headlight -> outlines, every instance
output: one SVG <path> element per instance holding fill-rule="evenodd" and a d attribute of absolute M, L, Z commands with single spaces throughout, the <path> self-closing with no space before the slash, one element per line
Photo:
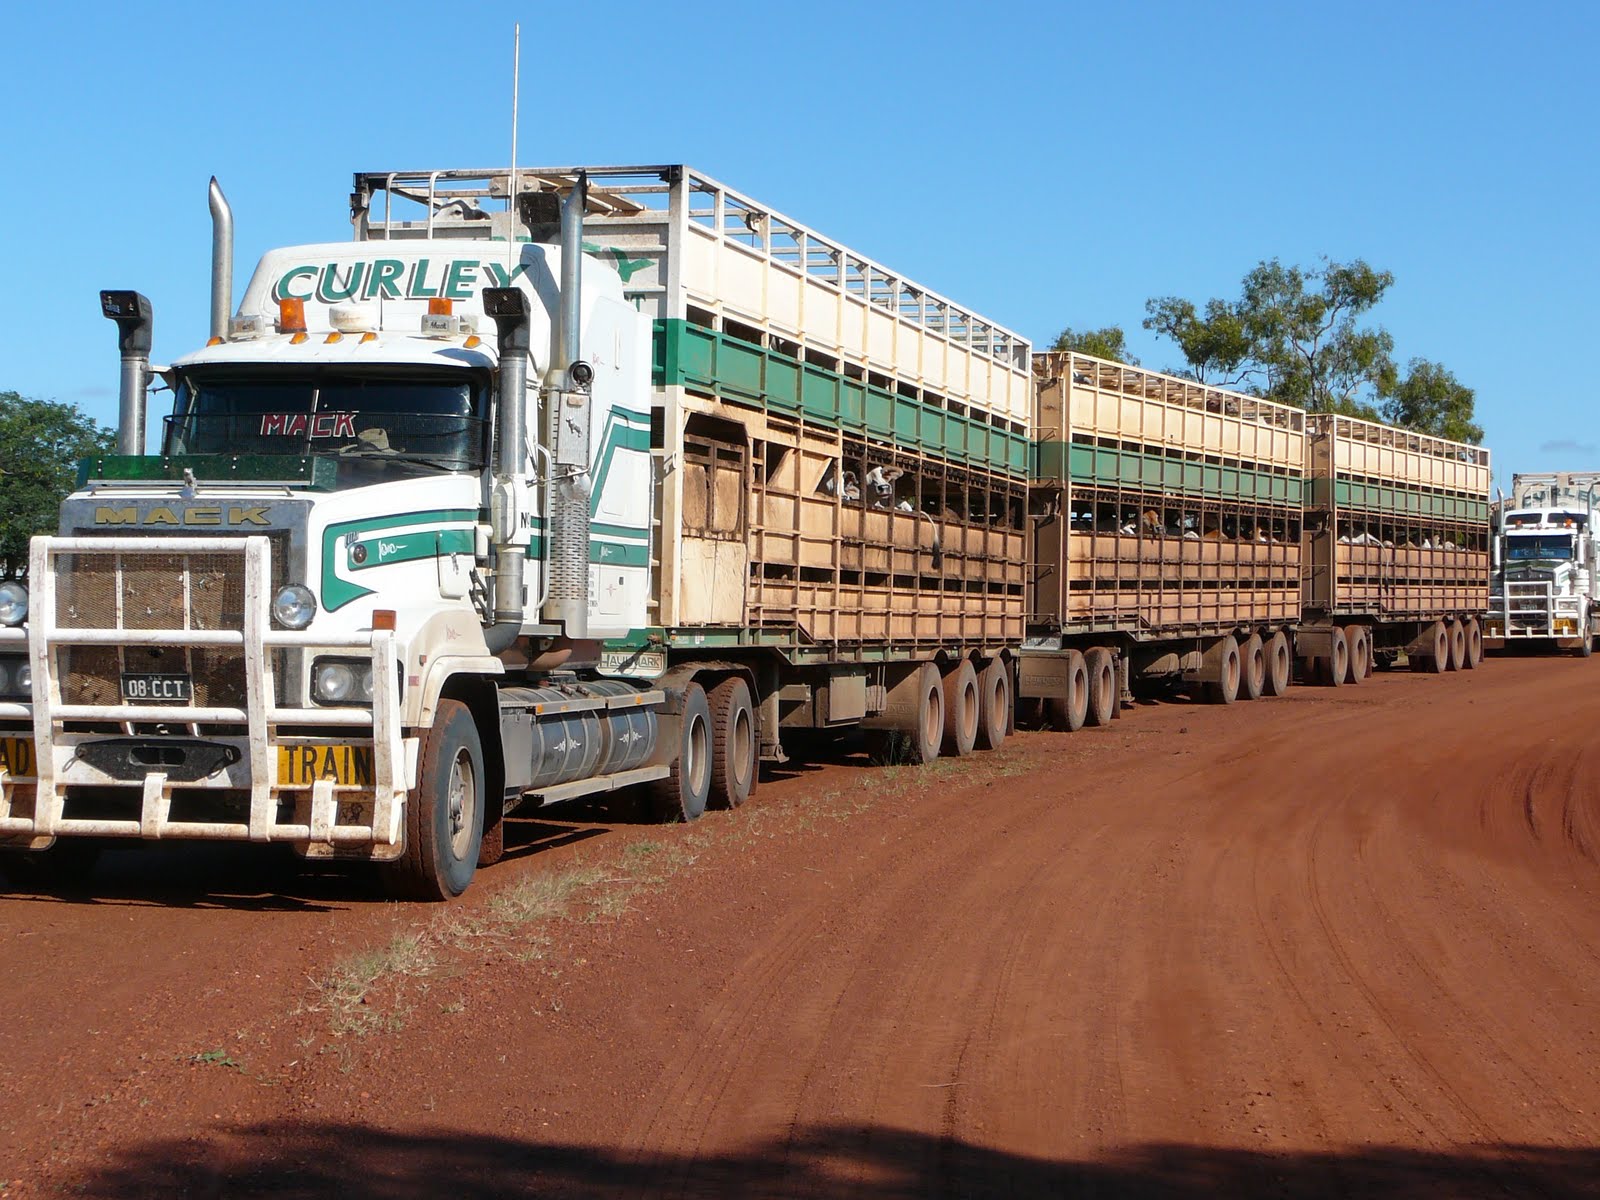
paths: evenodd
<path fill-rule="evenodd" d="M 23 584 L 13 581 L 0 583 L 0 624 L 11 626 L 20 625 L 26 618 L 29 605 L 28 591 Z"/>
<path fill-rule="evenodd" d="M 370 664 L 357 660 L 317 659 L 313 668 L 313 692 L 315 701 L 325 704 L 370 704 L 372 700 L 372 676 Z"/>
<path fill-rule="evenodd" d="M 32 669 L 30 663 L 24 662 L 15 669 L 12 681 L 15 690 L 20 694 L 26 694 L 31 693 L 31 679 Z"/>
<path fill-rule="evenodd" d="M 308 626 L 316 612 L 316 601 L 310 590 L 301 585 L 287 585 L 278 591 L 272 602 L 272 616 L 279 624 L 288 629 L 299 630 Z"/>
<path fill-rule="evenodd" d="M 18 657 L 0 658 L 0 696 L 26 699 L 30 691 L 31 679 L 31 664 L 25 659 Z"/>

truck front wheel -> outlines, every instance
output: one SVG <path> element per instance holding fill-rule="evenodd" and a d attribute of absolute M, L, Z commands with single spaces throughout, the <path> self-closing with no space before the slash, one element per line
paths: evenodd
<path fill-rule="evenodd" d="M 411 899 L 436 901 L 452 899 L 465 891 L 475 875 L 483 833 L 485 776 L 481 740 L 469 708 L 461 701 L 442 699 L 433 724 L 424 741 L 421 752 L 417 787 L 409 793 L 406 804 L 406 846 L 404 855 L 384 870 L 393 893 Z"/>

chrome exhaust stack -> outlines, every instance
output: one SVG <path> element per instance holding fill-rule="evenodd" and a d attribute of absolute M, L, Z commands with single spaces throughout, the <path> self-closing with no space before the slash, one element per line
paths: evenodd
<path fill-rule="evenodd" d="M 496 323 L 499 367 L 499 442 L 491 511 L 496 566 L 492 607 L 494 625 L 485 633 L 492 651 L 499 652 L 516 639 L 524 622 L 526 547 L 514 543 L 520 526 L 520 514 L 516 511 L 520 480 L 528 457 L 526 429 L 526 397 L 530 340 L 529 307 L 526 294 L 517 287 L 484 289 L 483 298 L 485 313 Z"/>
<path fill-rule="evenodd" d="M 117 453 L 128 456 L 143 456 L 145 446 L 146 392 L 151 379 L 149 359 L 153 341 L 153 312 L 149 299 L 136 291 L 108 291 L 100 292 L 103 315 L 117 323 L 121 361 Z"/>
<path fill-rule="evenodd" d="M 589 476 L 592 367 L 580 355 L 582 229 L 587 197 L 587 174 L 580 171 L 561 211 L 561 285 L 559 323 L 550 372 L 546 384 L 549 444 L 555 468 L 548 519 L 550 533 L 549 586 L 543 614 L 545 621 L 561 624 L 567 638 L 575 642 L 588 639 L 590 531 L 590 493 Z"/>
<path fill-rule="evenodd" d="M 211 280 L 210 333 L 211 337 L 227 337 L 232 312 L 233 220 L 231 209 L 216 178 L 212 176 L 209 187 L 209 203 L 213 226 Z"/>

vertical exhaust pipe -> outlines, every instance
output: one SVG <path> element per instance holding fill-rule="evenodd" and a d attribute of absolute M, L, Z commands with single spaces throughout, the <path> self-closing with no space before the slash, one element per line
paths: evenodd
<path fill-rule="evenodd" d="M 555 472 L 549 517 L 550 541 L 550 583 L 544 610 L 545 620 L 562 625 L 569 640 L 580 641 L 588 639 L 590 531 L 589 443 L 591 414 L 589 389 L 594 371 L 580 356 L 582 226 L 586 208 L 587 174 L 580 171 L 561 211 L 561 288 L 558 330 L 546 392 L 549 435 Z"/>
<path fill-rule="evenodd" d="M 108 291 L 100 292 L 103 315 L 117 324 L 121 359 L 117 452 L 122 455 L 139 456 L 144 454 L 146 393 L 150 378 L 149 358 L 153 340 L 153 312 L 149 299 L 136 291 Z"/>
<path fill-rule="evenodd" d="M 492 510 L 496 560 L 493 611 L 494 626 L 485 634 L 492 652 L 498 653 L 518 637 L 524 619 L 525 547 L 513 544 L 521 517 L 514 511 L 519 490 L 514 485 L 524 472 L 528 452 L 526 433 L 526 394 L 530 336 L 529 307 L 525 293 L 517 287 L 485 289 L 483 293 L 484 312 L 496 322 L 499 365 L 499 442 Z"/>
<path fill-rule="evenodd" d="M 216 178 L 212 176 L 209 187 L 209 203 L 213 226 L 211 279 L 210 336 L 215 337 L 226 337 L 232 310 L 233 220 L 231 209 Z"/>

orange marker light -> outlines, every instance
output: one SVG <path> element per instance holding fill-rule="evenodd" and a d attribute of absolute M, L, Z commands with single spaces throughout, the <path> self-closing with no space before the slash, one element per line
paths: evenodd
<path fill-rule="evenodd" d="M 373 610 L 372 617 L 372 630 L 387 630 L 392 631 L 396 629 L 396 621 L 397 615 L 395 610 L 380 610 Z"/>
<path fill-rule="evenodd" d="M 475 348 L 481 344 L 481 339 L 476 335 L 470 335 L 465 342 L 465 347 L 469 349 Z"/>
<path fill-rule="evenodd" d="M 280 333 L 303 333 L 306 329 L 306 324 L 303 299 L 290 297 L 279 299 L 279 317 L 278 328 Z"/>
<path fill-rule="evenodd" d="M 448 298 L 430 298 L 428 302 L 428 314 L 435 316 L 448 316 L 453 314 L 453 301 Z"/>
<path fill-rule="evenodd" d="M 328 334 L 325 339 L 325 344 L 335 344 L 341 342 L 344 336 L 342 333 L 336 331 Z"/>
<path fill-rule="evenodd" d="M 222 337 L 214 335 L 208 339 L 207 344 L 206 342 L 207 347 L 211 347 L 223 344 L 224 340 Z"/>
<path fill-rule="evenodd" d="M 369 331 L 362 334 L 360 341 L 361 344 L 366 344 L 377 340 L 377 334 Z"/>

